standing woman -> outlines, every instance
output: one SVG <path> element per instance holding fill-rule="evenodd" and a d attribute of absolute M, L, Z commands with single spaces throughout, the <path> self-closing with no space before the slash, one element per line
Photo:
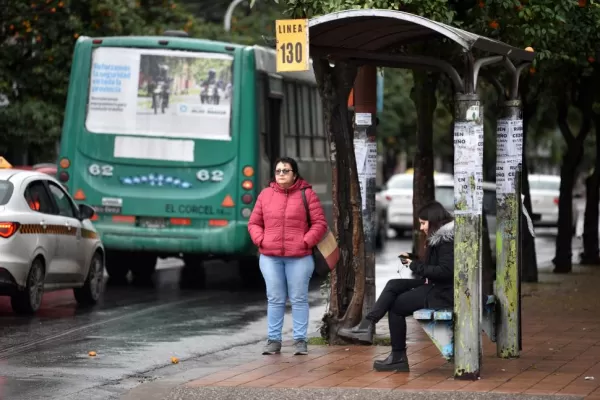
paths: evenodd
<path fill-rule="evenodd" d="M 308 294 L 309 282 L 314 270 L 312 250 L 322 239 L 328 228 L 321 204 L 311 185 L 300 177 L 296 160 L 284 156 L 276 161 L 273 182 L 259 194 L 247 227 L 252 240 L 259 249 L 260 254 L 259 265 L 266 284 L 268 304 L 267 314 L 268 320 L 268 339 L 263 354 L 268 355 L 281 352 L 282 332 L 286 301 L 289 296 L 292 307 L 293 333 L 295 355 L 308 354 L 307 335 L 309 315 Z M 302 195 L 304 190 L 310 214 L 311 227 L 309 229 L 308 221 Z"/>

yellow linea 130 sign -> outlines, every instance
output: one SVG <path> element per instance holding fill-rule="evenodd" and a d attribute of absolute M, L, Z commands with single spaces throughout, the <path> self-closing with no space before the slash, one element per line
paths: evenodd
<path fill-rule="evenodd" d="M 277 72 L 309 71 L 309 44 L 308 19 L 292 19 L 290 20 L 276 20 L 276 27 L 277 59 L 276 68 Z"/>

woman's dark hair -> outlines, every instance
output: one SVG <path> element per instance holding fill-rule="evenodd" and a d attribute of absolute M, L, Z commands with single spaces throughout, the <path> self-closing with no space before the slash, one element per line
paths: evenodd
<path fill-rule="evenodd" d="M 441 226 L 453 220 L 452 215 L 444 208 L 442 204 L 436 201 L 428 203 L 421 208 L 418 213 L 418 218 L 429 222 L 428 237 L 435 233 Z M 426 240 L 421 240 L 422 246 L 416 249 L 420 260 L 426 260 L 428 241 Z"/>
<path fill-rule="evenodd" d="M 418 213 L 418 218 L 429 222 L 428 236 L 430 236 L 437 231 L 440 227 L 453 220 L 452 216 L 445 208 L 442 204 L 436 201 L 433 201 L 421 207 Z"/>
<path fill-rule="evenodd" d="M 280 163 L 289 164 L 291 167 L 292 172 L 296 175 L 296 180 L 302 178 L 298 170 L 298 165 L 296 161 L 296 160 L 290 157 L 280 157 L 274 162 L 273 166 L 272 177 L 272 181 L 275 181 L 275 172 L 276 166 Z"/>

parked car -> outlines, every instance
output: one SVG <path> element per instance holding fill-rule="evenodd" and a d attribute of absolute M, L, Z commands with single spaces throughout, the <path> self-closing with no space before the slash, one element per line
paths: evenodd
<path fill-rule="evenodd" d="M 558 221 L 559 200 L 560 188 L 560 177 L 555 175 L 546 175 L 530 174 L 528 178 L 530 189 L 532 208 L 532 212 L 539 218 L 534 218 L 534 225 L 542 227 L 558 227 Z M 577 208 L 573 203 L 573 230 L 575 230 L 578 214 Z"/>
<path fill-rule="evenodd" d="M 57 180 L 46 173 L 9 168 L 0 170 L 0 296 L 10 296 L 13 310 L 18 313 L 33 314 L 39 309 L 44 291 L 72 288 L 77 301 L 82 304 L 95 304 L 103 291 L 104 283 L 104 249 L 99 236 L 90 220 L 94 214 L 94 210 L 89 206 L 82 204 L 78 206 Z"/>
<path fill-rule="evenodd" d="M 394 174 L 386 183 L 382 189 L 381 194 L 388 204 L 387 211 L 388 222 L 391 229 L 395 230 L 397 235 L 401 236 L 407 232 L 412 232 L 413 228 L 413 206 L 412 202 L 413 196 L 413 173 Z M 442 173 L 435 173 L 434 178 L 435 182 L 447 180 L 452 181 L 453 177 L 452 174 Z"/>

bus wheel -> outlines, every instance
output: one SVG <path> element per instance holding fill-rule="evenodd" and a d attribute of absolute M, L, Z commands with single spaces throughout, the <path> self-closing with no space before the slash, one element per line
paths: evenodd
<path fill-rule="evenodd" d="M 133 277 L 133 283 L 137 285 L 150 285 L 153 283 L 152 278 L 156 269 L 157 259 L 157 255 L 150 253 L 137 253 L 135 257 L 131 264 L 131 269 Z"/>
<path fill-rule="evenodd" d="M 179 285 L 181 289 L 204 289 L 206 285 L 206 275 L 203 257 L 198 255 L 184 255 L 183 259 L 185 264 L 181 272 Z"/>
<path fill-rule="evenodd" d="M 258 257 L 254 256 L 249 256 L 243 258 L 239 260 L 239 265 L 238 265 L 240 277 L 244 288 L 264 288 L 264 279 L 260 270 L 259 262 Z"/>
<path fill-rule="evenodd" d="M 106 250 L 105 259 L 105 267 L 107 272 L 109 276 L 109 283 L 118 285 L 127 284 L 127 275 L 129 271 L 129 258 L 127 253 L 119 251 Z"/>

